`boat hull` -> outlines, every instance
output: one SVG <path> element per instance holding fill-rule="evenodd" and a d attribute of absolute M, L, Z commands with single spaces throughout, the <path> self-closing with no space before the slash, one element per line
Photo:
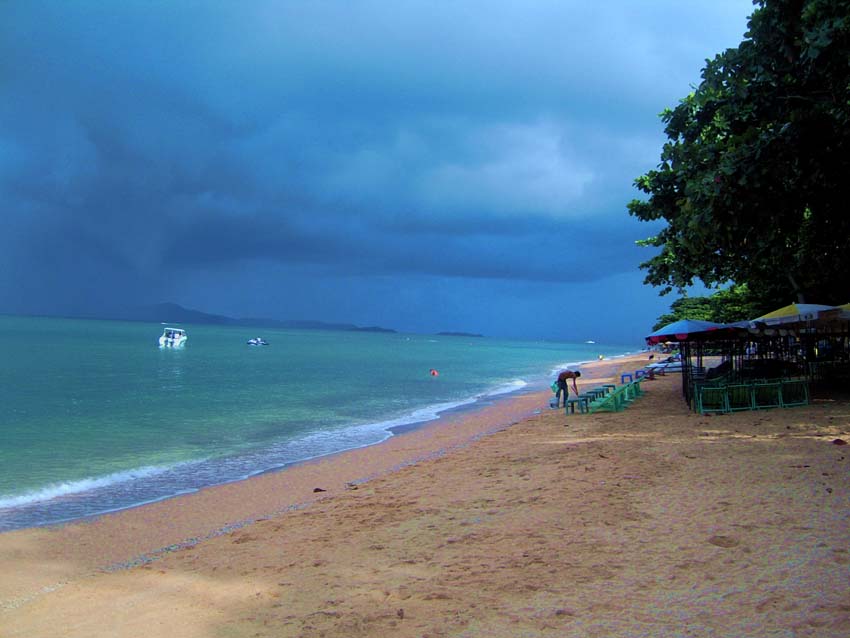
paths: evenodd
<path fill-rule="evenodd" d="M 176 348 L 181 347 L 186 343 L 186 338 L 176 339 L 160 338 L 159 342 L 160 348 Z"/>

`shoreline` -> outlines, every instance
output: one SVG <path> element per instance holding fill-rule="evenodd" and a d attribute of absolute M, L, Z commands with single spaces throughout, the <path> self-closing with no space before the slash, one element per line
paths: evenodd
<path fill-rule="evenodd" d="M 66 638 L 132 638 L 144 632 L 190 638 L 224 635 L 345 638 L 393 634 L 405 638 L 452 636 L 629 637 L 639 635 L 783 636 L 829 638 L 844 636 L 850 617 L 850 477 L 847 450 L 834 442 L 850 438 L 850 407 L 846 402 L 819 400 L 809 406 L 711 417 L 690 413 L 681 398 L 680 375 L 670 374 L 645 383 L 646 394 L 624 412 L 574 416 L 548 408 L 548 390 L 392 438 L 382 444 L 338 454 L 271 474 L 80 523 L 0 533 L 0 624 L 9 638 L 53 636 L 60 621 Z M 641 356 L 610 363 L 606 375 L 646 362 Z M 580 381 L 600 381 L 587 367 Z"/>
<path fill-rule="evenodd" d="M 39 501 L 10 508 L 10 513 L 22 517 L 18 520 L 29 520 L 44 511 L 43 522 L 15 522 L 5 529 L 0 529 L 0 534 L 32 528 L 46 528 L 92 520 L 97 518 L 191 494 L 207 489 L 239 482 L 267 474 L 279 472 L 298 465 L 315 461 L 349 451 L 383 444 L 394 437 L 436 424 L 451 423 L 468 413 L 478 411 L 525 395 L 544 391 L 546 381 L 528 381 L 522 388 L 503 391 L 494 388 L 487 393 L 474 396 L 448 407 L 426 406 L 401 417 L 352 427 L 370 427 L 381 426 L 382 439 L 329 451 L 322 451 L 313 456 L 292 460 L 285 463 L 248 472 L 243 475 L 205 484 L 187 485 L 181 490 L 171 494 L 161 494 L 162 490 L 157 490 L 148 497 L 133 503 L 118 504 L 82 514 L 62 515 L 62 500 L 73 502 L 81 497 L 84 502 L 90 498 L 88 492 L 72 493 L 44 501 Z M 596 366 L 601 362 L 594 360 L 566 364 L 576 367 Z M 98 499 L 110 499 L 109 488 L 96 488 L 103 493 Z M 633 355 L 627 353 L 611 356 L 608 363 Z M 176 468 L 162 468 L 165 475 L 174 472 Z M 59 510 L 45 521 L 51 509 Z M 551 375 L 551 371 L 540 376 L 542 380 Z M 120 473 L 133 475 L 134 470 L 127 470 Z M 191 467 L 193 462 L 189 462 L 187 467 Z M 136 468 L 143 471 L 148 468 Z"/>
<path fill-rule="evenodd" d="M 69 557 L 85 566 L 85 571 L 137 565 L 148 562 L 175 549 L 188 547 L 262 520 L 279 516 L 346 492 L 377 478 L 460 449 L 542 411 L 553 411 L 547 406 L 552 393 L 547 389 L 509 393 L 485 404 L 474 403 L 441 413 L 438 418 L 418 423 L 375 444 L 345 450 L 293 463 L 282 468 L 259 473 L 241 480 L 228 482 L 114 511 L 53 524 L 11 530 L 0 533 L 0 561 L 2 565 L 4 545 L 18 546 L 20 541 L 49 544 L 49 558 Z M 587 362 L 579 386 L 610 378 L 623 366 L 639 366 L 646 359 L 641 353 Z M 0 601 L 7 593 L 0 583 Z M 55 583 L 45 583 L 43 587 L 54 587 Z"/>

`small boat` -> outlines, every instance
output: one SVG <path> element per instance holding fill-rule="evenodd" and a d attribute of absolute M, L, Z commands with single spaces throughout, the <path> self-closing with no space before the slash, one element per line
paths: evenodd
<path fill-rule="evenodd" d="M 247 343 L 248 345 L 257 346 L 266 346 L 270 344 L 266 341 L 260 337 L 256 337 L 248 340 Z"/>
<path fill-rule="evenodd" d="M 180 347 L 184 345 L 187 339 L 187 336 L 185 330 L 180 328 L 166 327 L 159 339 L 159 346 L 162 348 L 166 347 L 173 348 Z"/>

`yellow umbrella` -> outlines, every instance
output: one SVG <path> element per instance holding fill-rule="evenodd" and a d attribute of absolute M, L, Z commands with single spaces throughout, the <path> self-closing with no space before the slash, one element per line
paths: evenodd
<path fill-rule="evenodd" d="M 815 304 L 792 303 L 787 306 L 780 308 L 755 319 L 754 321 L 761 321 L 769 323 L 779 323 L 799 321 L 806 321 L 816 319 L 819 312 L 833 309 L 834 306 Z"/>

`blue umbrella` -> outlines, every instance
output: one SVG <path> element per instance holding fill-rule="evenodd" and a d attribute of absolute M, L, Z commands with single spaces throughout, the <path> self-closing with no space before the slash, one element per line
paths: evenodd
<path fill-rule="evenodd" d="M 686 340 L 692 335 L 720 329 L 728 327 L 723 324 L 707 321 L 698 320 L 682 319 L 663 326 L 646 337 L 647 343 L 651 345 L 666 341 L 681 341 Z"/>

